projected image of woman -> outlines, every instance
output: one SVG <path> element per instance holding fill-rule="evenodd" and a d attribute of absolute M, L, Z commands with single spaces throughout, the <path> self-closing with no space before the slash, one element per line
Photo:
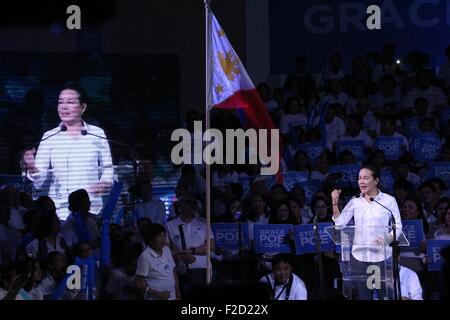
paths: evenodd
<path fill-rule="evenodd" d="M 86 189 L 90 197 L 92 213 L 98 213 L 102 207 L 102 196 L 112 184 L 113 178 L 113 168 L 110 148 L 107 140 L 93 136 L 95 135 L 106 138 L 104 131 L 100 128 L 86 123 L 82 117 L 87 108 L 85 95 L 82 89 L 76 86 L 66 86 L 60 91 L 57 109 L 61 123 L 55 128 L 44 133 L 37 151 L 35 159 L 29 157 L 23 159 L 27 170 L 27 176 L 33 183 L 35 196 L 48 193 L 55 203 L 59 218 L 65 220 L 69 214 L 68 207 L 68 195 L 72 192 L 79 189 Z"/>

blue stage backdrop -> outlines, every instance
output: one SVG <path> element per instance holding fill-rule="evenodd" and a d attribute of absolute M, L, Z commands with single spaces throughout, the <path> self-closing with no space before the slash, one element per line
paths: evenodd
<path fill-rule="evenodd" d="M 344 58 L 345 67 L 349 68 L 352 57 L 363 55 L 370 52 L 380 51 L 384 43 L 393 42 L 397 45 L 397 54 L 399 59 L 413 51 L 417 51 L 428 54 L 433 57 L 430 61 L 430 67 L 437 67 L 445 63 L 444 48 L 450 44 L 450 0 L 444 0 L 304 0 L 270 0 L 269 5 L 271 70 L 272 74 L 285 74 L 292 71 L 294 58 L 300 54 L 309 58 L 309 71 L 320 72 L 321 65 L 328 64 L 330 53 L 340 53 Z M 381 30 L 367 30 L 366 21 L 369 16 L 366 12 L 367 7 L 373 4 L 379 5 L 381 9 Z"/>

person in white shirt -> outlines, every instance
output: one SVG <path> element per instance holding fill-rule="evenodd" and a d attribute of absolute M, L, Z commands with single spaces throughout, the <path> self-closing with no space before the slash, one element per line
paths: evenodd
<path fill-rule="evenodd" d="M 0 191 L 0 197 L 3 197 L 9 204 L 11 213 L 10 222 L 9 220 L 11 226 L 20 231 L 25 229 L 25 225 L 23 221 L 23 215 L 28 210 L 21 206 L 20 206 L 18 193 L 16 189 L 13 185 L 8 184 L 2 187 Z"/>
<path fill-rule="evenodd" d="M 57 216 L 55 211 L 41 212 L 43 211 L 37 213 L 33 221 L 33 234 L 36 238 L 27 245 L 25 252 L 42 263 L 46 261 L 48 253 L 53 251 L 57 251 L 64 254 L 68 248 L 65 241 L 60 233 L 60 221 Z"/>
<path fill-rule="evenodd" d="M 429 112 L 433 113 L 437 111 L 437 108 L 448 105 L 448 100 L 443 91 L 439 88 L 431 85 L 431 76 L 429 71 L 425 70 L 418 70 L 416 77 L 417 86 L 409 91 L 406 95 L 402 102 L 403 108 L 414 108 L 414 104 L 417 98 L 424 97 L 428 102 Z"/>
<path fill-rule="evenodd" d="M 415 272 L 408 268 L 403 266 L 399 266 L 400 286 L 401 286 L 402 300 L 423 300 L 422 291 L 422 287 L 418 276 Z"/>
<path fill-rule="evenodd" d="M 376 65 L 373 70 L 372 75 L 372 82 L 378 83 L 383 76 L 389 75 L 393 76 L 396 80 L 400 80 L 404 72 L 398 64 L 395 58 L 395 45 L 392 43 L 388 43 L 383 46 L 382 52 L 382 56 L 383 60 L 382 63 Z"/>
<path fill-rule="evenodd" d="M 372 139 L 368 136 L 366 132 L 362 131 L 362 120 L 359 116 L 355 115 L 350 115 L 347 119 L 347 127 L 346 134 L 339 139 L 339 141 L 363 141 L 366 148 L 371 148 L 372 146 Z"/>
<path fill-rule="evenodd" d="M 388 103 L 392 103 L 396 106 L 396 111 L 400 111 L 399 106 L 402 99 L 401 90 L 400 92 L 400 87 L 396 87 L 396 82 L 393 76 L 387 75 L 382 77 L 382 86 L 380 91 L 371 96 L 370 100 L 370 104 L 373 110 L 380 114 L 384 106 Z"/>
<path fill-rule="evenodd" d="M 337 104 L 341 105 L 347 113 L 351 113 L 355 111 L 356 101 L 352 98 L 346 93 L 342 91 L 341 86 L 339 81 L 335 79 L 330 81 L 330 87 L 329 94 L 324 97 L 322 102 L 324 105 Z"/>
<path fill-rule="evenodd" d="M 41 285 L 45 301 L 51 299 L 59 284 L 64 278 L 66 274 L 67 262 L 66 256 L 57 251 L 53 251 L 48 254 L 47 271 L 47 276 L 42 280 Z M 74 290 L 70 290 L 66 288 L 62 294 L 58 299 L 65 300 L 74 300 L 78 294 Z"/>
<path fill-rule="evenodd" d="M 113 168 L 110 148 L 104 132 L 101 128 L 85 123 L 81 118 L 87 108 L 86 99 L 82 89 L 75 86 L 66 86 L 60 93 L 58 103 L 58 112 L 61 122 L 57 127 L 44 133 L 36 154 L 36 158 L 24 160 L 27 171 L 27 176 L 33 183 L 35 197 L 42 194 L 49 195 L 54 201 L 57 208 L 57 213 L 61 220 L 65 220 L 69 214 L 67 198 L 70 193 L 78 189 L 85 188 L 89 193 L 91 199 L 93 213 L 98 214 L 103 206 L 101 195 L 105 193 L 112 184 L 113 180 Z"/>
<path fill-rule="evenodd" d="M 282 112 L 280 120 L 280 131 L 282 135 L 286 135 L 290 133 L 291 128 L 296 127 L 302 127 L 306 126 L 307 122 L 307 115 L 300 113 L 300 108 L 303 103 L 297 96 L 293 96 L 288 98 L 285 104 L 284 112 Z"/>
<path fill-rule="evenodd" d="M 178 278 L 175 269 L 176 265 L 166 241 L 166 230 L 162 225 L 156 224 L 150 224 L 144 232 L 144 238 L 147 246 L 138 259 L 136 271 L 135 284 L 138 289 L 145 294 L 146 300 L 178 300 L 181 298 L 180 289 L 178 282 Z"/>
<path fill-rule="evenodd" d="M 380 134 L 376 137 L 382 138 L 386 138 L 390 137 L 395 138 L 401 138 L 402 142 L 402 146 L 401 147 L 403 152 L 405 152 L 409 151 L 409 143 L 406 137 L 399 133 L 395 131 L 396 124 L 396 120 L 393 116 L 387 115 L 384 116 L 380 118 Z"/>
<path fill-rule="evenodd" d="M 196 204 L 195 200 L 185 198 L 177 202 L 177 207 L 180 213 L 178 217 L 166 223 L 167 237 L 167 242 L 170 243 L 170 247 L 179 266 L 180 274 L 180 284 L 182 288 L 182 293 L 189 289 L 193 285 L 203 285 L 206 281 L 207 256 L 206 255 L 207 229 L 207 225 L 204 219 L 195 215 L 196 211 Z M 210 245 L 211 251 L 214 251 L 214 237 L 210 228 L 209 232 L 210 236 Z"/>
<path fill-rule="evenodd" d="M 409 181 L 414 189 L 415 189 L 420 185 L 421 181 L 421 180 L 420 176 L 410 171 L 411 167 L 411 165 L 407 157 L 402 156 L 401 158 L 396 161 L 393 167 L 392 173 L 395 180 L 404 180 Z"/>
<path fill-rule="evenodd" d="M 296 275 L 292 273 L 293 260 L 290 254 L 285 254 L 281 253 L 276 255 L 272 258 L 272 273 L 262 277 L 259 282 L 268 284 L 271 292 L 272 300 L 307 300 L 307 290 L 304 282 Z"/>
<path fill-rule="evenodd" d="M 439 228 L 438 227 L 434 233 L 433 238 L 433 239 L 440 240 L 450 240 L 450 208 L 448 208 L 442 218 L 443 222 Z"/>
<path fill-rule="evenodd" d="M 330 104 L 327 109 L 325 116 L 325 126 L 326 142 L 333 144 L 341 138 L 345 133 L 345 124 L 341 118 L 337 117 L 337 113 L 340 106 L 339 104 Z"/>
<path fill-rule="evenodd" d="M 153 188 L 150 182 L 142 181 L 138 185 L 138 196 L 140 201 L 137 203 L 135 209 L 137 213 L 139 218 L 146 217 L 150 219 L 152 223 L 156 223 L 164 225 L 166 221 L 166 210 L 164 202 L 157 198 L 153 198 Z"/>
<path fill-rule="evenodd" d="M 339 80 L 342 85 L 346 79 L 347 75 L 342 69 L 342 56 L 339 54 L 333 54 L 330 59 L 330 66 L 326 66 L 326 67 L 322 69 L 322 74 L 320 82 L 320 89 L 322 90 L 328 85 L 329 81 L 334 80 Z"/>
<path fill-rule="evenodd" d="M 358 185 L 361 193 L 359 197 L 355 197 L 351 199 L 341 212 L 339 209 L 338 203 L 341 190 L 334 190 L 331 195 L 332 199 L 333 213 L 333 220 L 336 227 L 342 228 L 346 226 L 353 217 L 356 229 L 351 257 L 352 261 L 352 265 L 355 270 L 366 270 L 368 265 L 377 265 L 384 270 L 384 261 L 387 259 L 392 259 L 392 249 L 385 246 L 385 238 L 392 242 L 393 238 L 392 231 L 388 232 L 391 220 L 393 214 L 396 224 L 395 225 L 397 238 L 401 235 L 402 227 L 400 212 L 395 198 L 380 191 L 378 187 L 380 180 L 379 170 L 372 165 L 365 165 L 359 170 Z M 366 300 L 371 298 L 370 291 L 365 285 L 358 286 L 357 291 L 358 298 Z"/>

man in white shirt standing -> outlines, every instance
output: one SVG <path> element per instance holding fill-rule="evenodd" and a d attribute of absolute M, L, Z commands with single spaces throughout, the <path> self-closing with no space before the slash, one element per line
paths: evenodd
<path fill-rule="evenodd" d="M 183 199 L 177 204 L 180 214 L 177 218 L 170 221 L 166 224 L 167 234 L 167 240 L 178 264 L 180 278 L 180 282 L 182 293 L 189 289 L 190 286 L 197 285 L 202 285 L 206 283 L 207 260 L 206 253 L 207 229 L 207 225 L 204 219 L 195 215 L 196 209 L 196 202 L 192 199 Z M 210 229 L 210 238 L 211 251 L 214 251 L 214 236 Z"/>
<path fill-rule="evenodd" d="M 269 285 L 271 290 L 273 300 L 307 300 L 307 290 L 303 280 L 296 275 L 292 273 L 292 266 L 293 264 L 291 254 L 277 254 L 272 259 L 272 273 L 262 277 L 260 280 L 261 283 L 265 283 Z"/>
<path fill-rule="evenodd" d="M 138 184 L 138 195 L 140 202 L 136 204 L 135 210 L 137 211 L 139 218 L 148 217 L 152 223 L 157 223 L 161 225 L 164 225 L 166 221 L 166 210 L 164 202 L 157 198 L 153 198 L 153 187 L 150 182 L 142 181 Z"/>
<path fill-rule="evenodd" d="M 82 89 L 75 86 L 66 86 L 60 93 L 58 101 L 58 112 L 61 122 L 57 127 L 44 133 L 37 151 L 35 159 L 24 159 L 27 170 L 27 176 L 33 183 L 35 193 L 49 195 L 55 203 L 60 220 L 65 220 L 69 214 L 68 205 L 68 195 L 72 192 L 79 189 L 86 189 L 89 193 L 93 213 L 98 214 L 103 206 L 101 195 L 107 192 L 113 181 L 113 168 L 110 148 L 104 132 L 101 128 L 85 123 L 81 118 L 87 108 L 86 99 Z"/>

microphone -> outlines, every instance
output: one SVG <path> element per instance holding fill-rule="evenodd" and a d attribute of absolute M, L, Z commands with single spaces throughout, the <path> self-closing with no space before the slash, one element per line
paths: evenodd
<path fill-rule="evenodd" d="M 401 288 L 399 272 L 399 268 L 397 259 L 398 249 L 399 251 L 396 230 L 396 221 L 392 211 L 388 208 L 372 197 L 368 199 L 372 202 L 375 202 L 390 212 L 390 222 L 393 234 L 393 239 L 391 244 L 390 245 L 393 249 L 393 265 L 394 273 L 393 277 L 394 283 L 394 300 L 396 300 L 401 297 Z"/>
<path fill-rule="evenodd" d="M 98 138 L 103 139 L 114 144 L 120 145 L 126 147 L 128 150 L 131 157 L 133 161 L 137 162 L 138 161 L 136 158 L 134 153 L 129 145 L 121 142 L 110 139 L 107 138 L 102 136 L 91 133 L 84 129 L 83 128 L 80 132 L 82 136 L 90 135 Z"/>
<path fill-rule="evenodd" d="M 39 143 L 44 141 L 52 137 L 61 132 L 63 132 L 67 131 L 67 127 L 63 124 L 59 127 L 61 128 L 56 132 L 40 140 Z M 33 145 L 32 147 L 34 147 Z"/>
<path fill-rule="evenodd" d="M 376 200 L 372 197 L 368 199 L 372 202 L 375 202 L 384 208 L 389 211 L 392 221 L 391 225 L 392 224 L 395 225 L 395 218 L 392 211 L 388 208 Z"/>

